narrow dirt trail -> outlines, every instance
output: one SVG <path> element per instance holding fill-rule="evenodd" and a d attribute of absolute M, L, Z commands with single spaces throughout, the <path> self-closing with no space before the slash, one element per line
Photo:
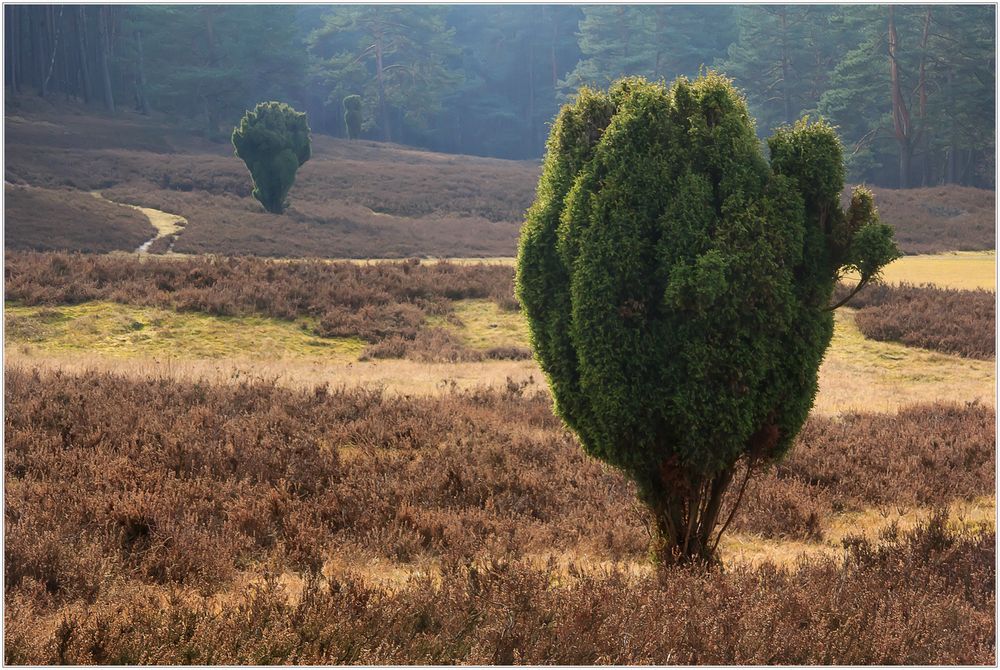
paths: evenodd
<path fill-rule="evenodd" d="M 168 254 L 172 253 L 176 237 L 188 223 L 186 218 L 179 215 L 169 213 L 157 209 L 122 203 L 105 198 L 100 191 L 90 191 L 93 197 L 121 206 L 130 208 L 140 211 L 149 219 L 150 223 L 156 230 L 157 234 L 145 242 L 136 249 L 136 253 L 147 253 L 150 246 L 159 239 L 166 237 L 172 237 L 170 244 L 166 252 Z"/>

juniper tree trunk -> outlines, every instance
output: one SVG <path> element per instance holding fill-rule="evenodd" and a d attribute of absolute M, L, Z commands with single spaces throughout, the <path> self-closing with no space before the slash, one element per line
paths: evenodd
<path fill-rule="evenodd" d="M 714 550 L 717 542 L 716 530 L 725 494 L 731 484 L 734 468 L 728 468 L 714 475 L 687 481 L 674 475 L 669 467 L 664 467 L 658 475 L 654 490 L 649 492 L 646 502 L 652 516 L 654 525 L 652 550 L 656 561 L 663 565 L 694 563 L 710 564 L 717 562 Z"/>

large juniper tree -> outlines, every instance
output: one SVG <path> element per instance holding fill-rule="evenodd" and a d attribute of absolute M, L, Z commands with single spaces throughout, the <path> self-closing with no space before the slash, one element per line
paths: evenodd
<path fill-rule="evenodd" d="M 254 186 L 253 195 L 269 212 L 282 214 L 286 205 L 285 199 L 294 182 L 296 171 L 311 155 L 309 131 L 305 114 L 296 111 L 287 104 L 273 101 L 260 103 L 251 111 L 247 112 L 233 132 L 232 139 L 236 154 L 245 162 L 251 174 Z"/>
<path fill-rule="evenodd" d="M 804 122 L 779 129 L 769 141 L 770 162 L 763 155 L 744 101 L 723 76 L 711 73 L 692 82 L 680 77 L 670 89 L 638 79 L 621 79 L 606 93 L 582 89 L 574 104 L 563 107 L 553 127 L 538 191 L 522 231 L 517 270 L 517 294 L 528 317 L 534 349 L 554 395 L 556 411 L 576 434 L 587 452 L 625 471 L 634 481 L 655 522 L 656 552 L 663 561 L 711 559 L 721 533 L 714 529 L 738 502 L 722 503 L 738 469 L 746 473 L 785 454 L 814 402 L 819 365 L 833 333 L 831 296 L 835 281 L 849 271 L 858 271 L 863 285 L 898 255 L 890 228 L 880 223 L 869 191 L 856 188 L 847 211 L 838 203 L 843 186 L 841 145 L 830 125 Z"/>

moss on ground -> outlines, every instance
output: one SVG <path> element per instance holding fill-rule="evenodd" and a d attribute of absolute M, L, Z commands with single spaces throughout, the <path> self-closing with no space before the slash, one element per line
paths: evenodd
<path fill-rule="evenodd" d="M 168 356 L 182 358 L 217 358 L 237 356 L 256 358 L 320 357 L 341 360 L 355 360 L 365 345 L 359 338 L 323 338 L 311 334 L 306 321 L 288 322 L 257 316 L 228 317 L 127 305 L 110 302 L 89 302 L 70 306 L 22 306 L 5 304 L 6 334 L 9 344 L 26 343 L 51 351 L 95 353 L 125 357 Z"/>
<path fill-rule="evenodd" d="M 238 367 L 282 378 L 287 383 L 377 384 L 401 393 L 436 394 L 450 388 L 449 379 L 464 387 L 502 384 L 507 376 L 541 383 L 543 377 L 531 361 L 496 361 L 456 364 L 425 364 L 412 361 L 382 361 L 364 364 L 355 363 L 365 344 L 357 338 L 321 338 L 311 334 L 311 324 L 303 320 L 293 323 L 262 317 L 221 317 L 104 302 L 72 306 L 44 307 L 7 306 L 7 354 L 17 360 L 38 362 L 46 359 L 64 365 L 73 360 L 96 366 L 101 358 L 124 362 L 139 375 L 159 359 L 184 359 L 204 373 L 222 374 L 211 361 L 238 361 Z M 854 324 L 853 309 L 838 309 L 833 341 L 820 370 L 820 389 L 813 412 L 831 415 L 850 410 L 891 411 L 908 404 L 944 399 L 993 403 L 996 376 L 993 362 L 976 360 L 865 338 Z M 454 314 L 449 317 L 431 317 L 426 325 L 448 328 L 470 347 L 528 346 L 528 333 L 522 315 L 504 310 L 489 300 L 466 300 L 453 302 Z"/>
<path fill-rule="evenodd" d="M 471 347 L 484 350 L 489 348 L 513 346 L 524 347 L 530 346 L 527 324 L 521 313 L 503 309 L 492 300 L 470 299 L 452 302 L 453 314 L 448 317 L 432 317 L 428 319 L 428 326 L 446 328 L 460 337 L 464 344 Z"/>

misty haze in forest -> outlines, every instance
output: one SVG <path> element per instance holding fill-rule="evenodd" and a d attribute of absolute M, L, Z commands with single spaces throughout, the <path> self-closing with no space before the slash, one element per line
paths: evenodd
<path fill-rule="evenodd" d="M 362 139 L 393 142 L 445 152 L 519 159 L 539 159 L 555 112 L 582 86 L 603 87 L 624 74 L 669 81 L 709 66 L 726 74 L 746 96 L 762 137 L 804 115 L 824 117 L 837 126 L 845 146 L 850 180 L 902 188 L 950 183 L 995 188 L 995 8 L 989 5 L 877 6 L 686 5 L 543 6 L 319 6 L 112 6 L 6 5 L 6 85 L 9 91 L 60 100 L 76 99 L 117 114 L 127 109 L 162 116 L 223 143 L 245 110 L 264 100 L 280 100 L 307 112 L 312 131 L 346 138 L 343 98 L 356 94 L 362 99 Z"/>

